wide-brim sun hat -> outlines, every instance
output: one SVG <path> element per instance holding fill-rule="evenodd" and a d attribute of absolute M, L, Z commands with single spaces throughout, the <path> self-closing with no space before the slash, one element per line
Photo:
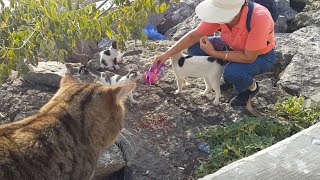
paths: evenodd
<path fill-rule="evenodd" d="M 205 21 L 203 22 L 216 23 L 227 22 L 231 20 L 240 12 L 242 6 L 245 2 L 245 0 L 206 0 L 197 5 L 197 6 L 195 10 L 196 14 L 200 20 Z"/>

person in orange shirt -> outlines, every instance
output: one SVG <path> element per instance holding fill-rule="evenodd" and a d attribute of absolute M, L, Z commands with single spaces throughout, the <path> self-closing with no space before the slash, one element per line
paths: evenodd
<path fill-rule="evenodd" d="M 230 100 L 230 106 L 245 106 L 250 98 L 254 97 L 259 91 L 259 84 L 254 80 L 254 76 L 270 71 L 276 59 L 274 48 L 275 47 L 274 36 L 274 22 L 268 9 L 259 4 L 250 2 L 249 3 L 244 0 L 205 0 L 196 7 L 196 15 L 200 18 L 201 22 L 196 28 L 185 35 L 164 53 L 155 57 L 154 62 L 160 65 L 170 58 L 174 54 L 188 48 L 188 55 L 202 55 L 215 57 L 229 62 L 224 69 L 224 79 L 228 82 L 232 83 L 239 94 Z M 220 39 L 227 45 L 223 51 L 215 49 L 213 45 L 215 39 Z M 209 37 L 215 32 L 220 29 L 221 31 L 221 37 Z M 251 5 L 250 20 L 248 25 L 247 18 L 250 4 Z"/>

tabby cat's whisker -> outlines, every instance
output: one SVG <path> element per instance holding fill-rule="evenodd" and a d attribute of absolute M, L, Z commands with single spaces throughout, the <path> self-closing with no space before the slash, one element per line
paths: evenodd
<path fill-rule="evenodd" d="M 127 129 L 123 128 L 122 132 L 124 132 L 129 135 L 131 135 L 135 137 L 140 139 L 140 137 L 139 137 L 136 135 L 135 135 L 129 131 Z"/>
<path fill-rule="evenodd" d="M 126 137 L 123 135 L 122 134 L 121 132 L 120 135 L 127 141 L 129 145 L 133 150 L 136 155 L 136 151 L 134 147 L 133 149 L 133 147 Z"/>
<path fill-rule="evenodd" d="M 129 131 L 125 129 L 123 131 L 124 133 L 127 134 L 131 139 L 133 141 L 135 149 L 136 148 L 136 144 L 133 138 L 131 135 L 133 135 L 132 133 L 130 133 Z M 136 136 L 134 135 L 134 136 Z M 137 137 L 137 136 L 136 137 Z"/>

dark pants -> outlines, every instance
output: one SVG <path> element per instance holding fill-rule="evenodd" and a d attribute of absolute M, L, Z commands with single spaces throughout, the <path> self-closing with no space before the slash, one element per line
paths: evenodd
<path fill-rule="evenodd" d="M 261 55 L 259 55 L 255 61 L 251 63 L 241 63 L 231 62 L 226 65 L 224 69 L 224 77 L 225 79 L 233 84 L 238 92 L 241 93 L 246 91 L 248 86 L 250 86 L 253 82 L 253 77 L 260 74 L 270 71 L 274 64 L 276 60 L 276 54 L 273 48 L 272 50 L 265 54 Z M 188 48 L 188 55 L 196 56 L 208 56 L 205 52 L 200 49 L 200 43 L 197 43 L 192 46 Z M 209 37 L 210 43 L 215 38 L 219 38 L 220 40 L 220 37 Z"/>

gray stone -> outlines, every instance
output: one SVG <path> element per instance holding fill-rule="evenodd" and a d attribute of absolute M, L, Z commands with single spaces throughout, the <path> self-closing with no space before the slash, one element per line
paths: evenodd
<path fill-rule="evenodd" d="M 286 39 L 282 39 L 282 41 L 277 41 L 277 51 L 284 53 L 286 49 L 290 49 L 288 57 L 292 57 L 291 61 L 284 71 L 279 75 L 280 81 L 279 79 L 278 85 L 284 90 L 289 93 L 293 95 L 302 95 L 306 97 L 309 97 L 319 92 L 320 92 L 320 75 L 319 71 L 320 67 L 320 27 L 312 26 L 302 28 L 289 35 Z"/>
<path fill-rule="evenodd" d="M 293 95 L 302 95 L 306 97 L 309 97 L 316 94 L 320 91 L 320 74 L 318 70 L 320 69 L 320 53 L 317 55 L 306 55 L 298 54 L 294 56 L 291 63 L 287 66 L 282 75 L 278 83 L 282 89 Z"/>
<path fill-rule="evenodd" d="M 289 45 L 293 44 L 290 42 L 290 34 L 288 33 L 277 33 L 275 34 L 276 48 L 275 48 L 277 60 L 272 71 L 273 72 L 275 72 L 275 76 L 278 77 L 289 63 L 292 61 L 293 56 L 297 53 L 297 49 L 292 46 Z"/>
<path fill-rule="evenodd" d="M 95 171 L 94 179 L 96 180 L 101 179 L 106 176 L 111 174 L 122 169 L 126 164 L 121 151 L 116 145 L 113 145 L 107 149 L 104 150 L 100 155 L 97 163 L 97 167 Z"/>
<path fill-rule="evenodd" d="M 292 8 L 293 9 L 298 12 L 301 12 L 304 8 L 306 4 L 306 1 L 308 0 L 290 0 L 290 5 Z"/>
<path fill-rule="evenodd" d="M 197 17 L 195 13 L 194 13 L 184 21 L 181 23 L 180 23 L 167 31 L 165 35 L 168 39 L 171 39 L 176 41 L 178 40 L 186 34 L 192 30 L 197 27 L 201 20 Z"/>
<path fill-rule="evenodd" d="M 290 7 L 290 0 L 276 0 L 276 4 L 278 8 L 279 12 L 279 14 L 284 16 L 288 19 L 290 19 L 294 18 L 297 13 L 297 12 Z"/>
<path fill-rule="evenodd" d="M 288 21 L 287 17 L 283 16 L 284 15 L 279 15 L 278 19 L 275 24 L 275 27 L 274 28 L 276 33 L 283 33 L 287 32 L 287 27 L 288 29 L 287 22 Z"/>
<path fill-rule="evenodd" d="M 298 13 L 294 20 L 294 23 L 297 28 L 306 27 L 306 26 L 315 25 L 320 26 L 320 1 L 318 0 L 306 0 L 306 5 L 303 10 L 302 12 Z"/>
<path fill-rule="evenodd" d="M 310 97 L 310 99 L 305 99 L 302 104 L 302 107 L 306 108 L 310 108 L 318 106 L 320 106 L 320 92 Z"/>
<path fill-rule="evenodd" d="M 195 10 L 194 8 L 195 8 L 194 3 L 190 4 L 187 3 L 189 2 L 178 2 L 180 3 L 171 4 L 171 5 L 166 11 L 164 15 L 164 21 L 160 24 L 157 27 L 159 33 L 164 34 L 171 28 L 182 22 L 186 19 L 192 15 Z"/>
<path fill-rule="evenodd" d="M 59 87 L 60 82 L 61 78 L 67 71 L 67 69 L 64 64 L 59 62 L 53 61 L 51 61 L 47 62 L 39 62 L 38 67 L 30 66 L 30 72 L 29 72 L 25 75 L 22 77 L 27 81 L 36 84 L 40 84 L 55 87 Z"/>

